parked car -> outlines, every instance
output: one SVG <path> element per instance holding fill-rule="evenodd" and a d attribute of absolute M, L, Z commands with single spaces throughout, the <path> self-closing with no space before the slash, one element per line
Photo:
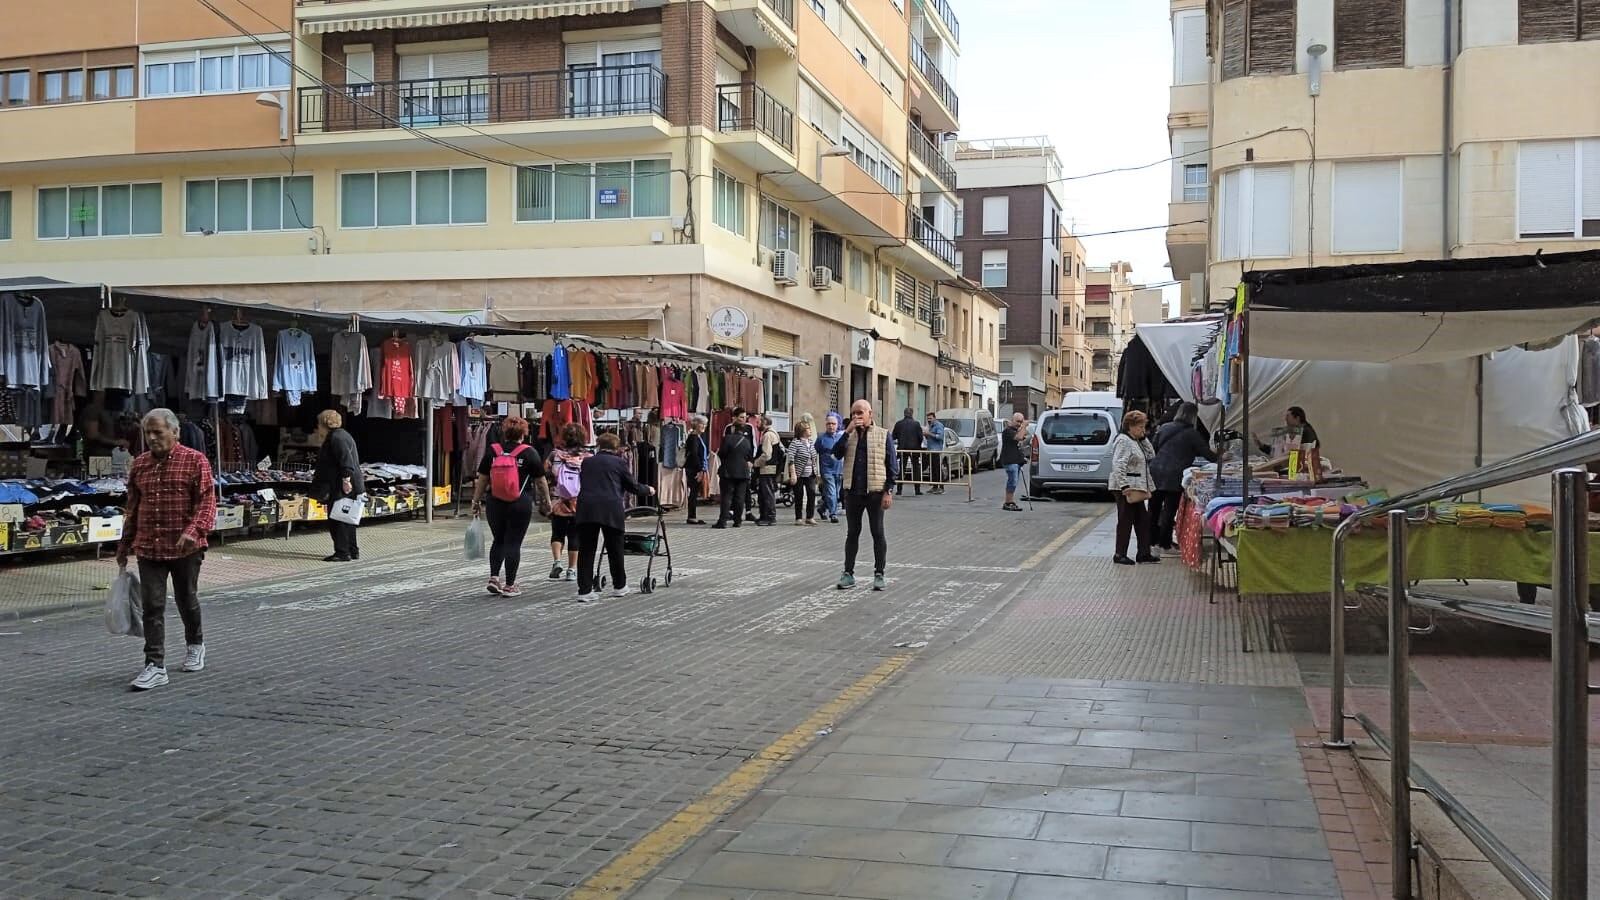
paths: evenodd
<path fill-rule="evenodd" d="M 1111 471 L 1112 440 L 1118 429 L 1112 412 L 1096 408 L 1075 408 L 1045 411 L 1036 425 L 1030 469 L 1030 492 L 1036 494 L 1065 490 L 1107 490 Z"/>
<path fill-rule="evenodd" d="M 946 449 L 951 450 L 959 448 L 966 452 L 975 471 L 997 467 L 1000 449 L 1000 438 L 993 416 L 985 409 L 946 409 L 934 413 L 947 428 Z M 950 434 L 955 435 L 956 441 L 952 442 Z"/>

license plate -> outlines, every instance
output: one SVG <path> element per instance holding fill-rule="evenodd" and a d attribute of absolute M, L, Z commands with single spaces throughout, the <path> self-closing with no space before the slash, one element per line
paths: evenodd
<path fill-rule="evenodd" d="M 1091 472 L 1096 470 L 1097 465 L 1092 463 L 1057 463 L 1056 467 L 1058 471 L 1069 472 Z"/>

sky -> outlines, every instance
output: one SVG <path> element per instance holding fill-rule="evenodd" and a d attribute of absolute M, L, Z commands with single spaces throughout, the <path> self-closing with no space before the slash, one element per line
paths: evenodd
<path fill-rule="evenodd" d="M 961 138 L 974 139 L 1049 135 L 1068 176 L 1164 160 L 1171 154 L 1165 125 L 1172 64 L 1168 0 L 950 0 L 961 25 L 961 55 L 955 84 L 961 107 Z M 1064 182 L 1065 218 L 1079 234 L 1165 224 L 1170 193 L 1171 165 L 1164 163 L 1140 171 Z M 1084 238 L 1091 266 L 1117 260 L 1132 262 L 1135 283 L 1157 284 L 1171 280 L 1162 228 L 1133 233 Z"/>

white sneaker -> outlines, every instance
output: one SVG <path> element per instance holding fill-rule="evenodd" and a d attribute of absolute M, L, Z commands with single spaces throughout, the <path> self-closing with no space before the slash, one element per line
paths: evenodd
<path fill-rule="evenodd" d="M 569 582 L 575 582 L 577 579 L 575 568 L 569 567 L 565 569 L 563 580 Z"/>
<path fill-rule="evenodd" d="M 587 593 L 581 593 L 577 595 L 576 602 L 583 604 L 589 603 L 597 599 L 597 592 L 592 591 Z"/>
<path fill-rule="evenodd" d="M 616 588 L 611 591 L 611 596 L 614 598 L 619 598 L 627 596 L 633 592 L 632 588 L 625 586 Z"/>
<path fill-rule="evenodd" d="M 146 665 L 139 675 L 130 684 L 131 690 L 142 691 L 169 684 L 168 674 L 165 668 L 151 663 Z"/>
<path fill-rule="evenodd" d="M 179 671 L 188 672 L 198 672 L 203 670 L 205 662 L 205 644 L 187 645 L 185 659 Z"/>

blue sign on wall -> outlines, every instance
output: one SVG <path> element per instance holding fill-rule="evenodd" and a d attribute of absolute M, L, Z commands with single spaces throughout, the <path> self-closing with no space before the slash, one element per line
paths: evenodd
<path fill-rule="evenodd" d="M 599 189 L 597 201 L 601 205 L 616 205 L 620 203 L 621 193 L 619 189 L 613 188 Z"/>

